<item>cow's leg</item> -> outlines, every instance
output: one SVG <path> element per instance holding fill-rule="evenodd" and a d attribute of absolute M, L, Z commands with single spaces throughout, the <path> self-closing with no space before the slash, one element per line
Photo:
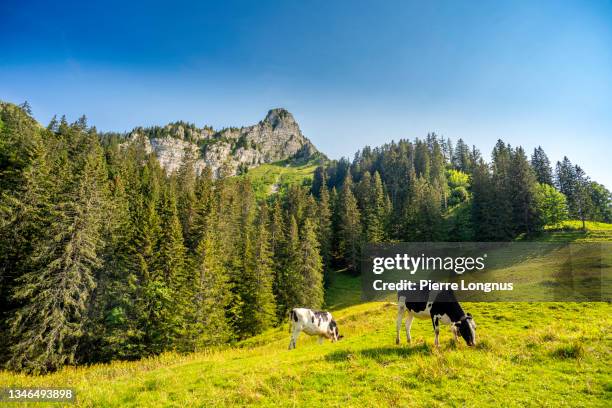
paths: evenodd
<path fill-rule="evenodd" d="M 292 332 L 292 334 L 289 346 L 289 350 L 297 348 L 296 347 L 296 342 L 301 330 L 299 328 L 295 327 Z"/>
<path fill-rule="evenodd" d="M 405 297 L 401 296 L 403 297 L 399 297 L 398 302 L 398 313 L 396 323 L 396 344 L 400 345 L 400 331 L 403 317 L 406 306 L 405 305 Z"/>
<path fill-rule="evenodd" d="M 453 324 L 451 324 L 451 331 L 454 337 L 454 340 L 457 341 L 458 341 L 458 331 L 457 327 Z"/>
<path fill-rule="evenodd" d="M 432 317 L 432 322 L 434 330 L 435 336 L 435 337 L 434 343 L 437 348 L 439 345 L 439 318 L 437 317 Z"/>
<path fill-rule="evenodd" d="M 405 324 L 407 340 L 408 343 L 411 343 L 411 327 L 414 317 L 414 316 L 409 310 L 408 315 Z"/>
<path fill-rule="evenodd" d="M 318 344 L 323 344 L 323 340 L 324 340 L 323 336 L 318 336 Z"/>

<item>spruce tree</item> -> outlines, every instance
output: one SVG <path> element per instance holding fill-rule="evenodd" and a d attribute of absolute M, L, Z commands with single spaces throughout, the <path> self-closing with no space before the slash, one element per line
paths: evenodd
<path fill-rule="evenodd" d="M 591 200 L 591 196 L 589 188 L 591 183 L 588 177 L 585 173 L 579 166 L 575 166 L 574 173 L 575 177 L 574 200 L 575 212 L 581 221 L 583 230 L 586 230 L 586 220 L 589 219 L 593 208 L 593 204 Z"/>
<path fill-rule="evenodd" d="M 538 146 L 534 151 L 531 157 L 531 165 L 535 173 L 538 182 L 550 185 L 553 185 L 553 179 L 552 168 L 549 159 L 544 151 L 541 146 Z"/>
<path fill-rule="evenodd" d="M 378 172 L 375 172 L 372 183 L 370 185 L 370 190 L 367 195 L 368 202 L 366 215 L 366 222 L 365 241 L 371 243 L 376 243 L 383 242 L 385 238 L 385 229 L 388 215 L 386 199 L 381 178 Z"/>
<path fill-rule="evenodd" d="M 474 165 L 471 176 L 472 182 L 471 189 L 472 195 L 471 216 L 473 223 L 474 235 L 474 239 L 480 241 L 486 241 L 495 239 L 497 226 L 494 202 L 494 196 L 495 194 L 492 177 L 490 173 L 489 167 L 482 159 Z"/>
<path fill-rule="evenodd" d="M 562 162 L 557 162 L 556 167 L 556 186 L 560 192 L 566 196 L 571 216 L 576 216 L 576 201 L 575 196 L 576 192 L 577 178 L 575 172 L 575 168 L 567 156 L 565 156 Z"/>
<path fill-rule="evenodd" d="M 59 166 L 63 167 L 66 172 L 54 172 L 56 190 L 49 198 L 51 205 L 50 212 L 45 215 L 47 226 L 34 243 L 32 252 L 28 262 L 29 270 L 19 277 L 13 290 L 13 298 L 21 304 L 11 317 L 9 331 L 11 341 L 9 367 L 36 373 L 42 373 L 76 362 L 76 354 L 86 322 L 88 304 L 95 285 L 94 277 L 95 269 L 101 266 L 100 254 L 104 244 L 101 238 L 107 209 L 107 173 L 96 135 L 83 132 L 79 127 L 64 125 L 59 136 L 66 144 L 67 150 L 57 151 Z"/>
<path fill-rule="evenodd" d="M 332 242 L 333 238 L 332 223 L 332 217 L 330 203 L 330 196 L 327 188 L 325 185 L 321 185 L 319 196 L 318 220 L 319 224 L 318 228 L 319 236 L 318 240 L 320 244 L 320 251 L 323 265 L 324 275 L 324 283 L 325 287 L 329 287 L 333 281 L 332 258 Z"/>
<path fill-rule="evenodd" d="M 198 215 L 207 218 L 196 225 L 202 231 L 194 231 L 199 238 L 192 263 L 192 269 L 193 274 L 190 280 L 193 284 L 194 294 L 188 329 L 189 344 L 193 350 L 199 350 L 209 346 L 223 344 L 232 337 L 232 329 L 226 317 L 226 311 L 231 301 L 230 282 L 223 262 L 222 249 L 217 238 L 218 230 L 217 214 L 215 205 L 211 205 L 204 216 L 203 212 Z M 197 207 L 202 208 L 204 204 L 198 203 Z M 206 199 L 204 195 L 200 195 L 199 199 Z"/>
<path fill-rule="evenodd" d="M 271 327 L 275 324 L 276 304 L 273 292 L 273 257 L 270 247 L 268 225 L 268 209 L 264 203 L 260 208 L 256 223 L 253 226 L 248 238 L 247 249 L 245 253 L 246 260 L 245 271 L 241 284 L 243 288 L 242 295 L 245 309 L 242 314 L 249 317 L 242 321 L 241 333 L 246 336 L 256 335 Z"/>
<path fill-rule="evenodd" d="M 452 163 L 455 169 L 468 173 L 470 172 L 473 164 L 471 159 L 468 145 L 461 139 L 459 139 L 456 145 L 454 150 L 454 154 L 452 158 Z"/>
<path fill-rule="evenodd" d="M 360 214 L 355 197 L 352 191 L 352 183 L 350 175 L 346 175 L 339 198 L 339 220 L 340 226 L 339 239 L 339 249 L 341 254 L 348 269 L 355 272 L 359 271 L 360 252 L 362 241 L 362 231 Z"/>
<path fill-rule="evenodd" d="M 289 219 L 288 228 L 286 234 L 286 241 L 285 258 L 283 267 L 277 275 L 278 282 L 277 313 L 279 320 L 284 320 L 291 309 L 297 307 L 305 307 L 301 302 L 300 292 L 303 286 L 303 277 L 300 272 L 300 265 L 303 261 L 301 257 L 299 232 L 297 222 L 292 214 Z"/>
<path fill-rule="evenodd" d="M 491 208 L 490 211 L 495 211 L 495 216 L 488 219 L 491 223 L 489 231 L 491 235 L 486 238 L 490 239 L 503 241 L 510 239 L 514 236 L 514 231 L 515 227 L 513 209 L 513 193 L 511 171 L 512 162 L 511 164 L 512 150 L 510 145 L 506 145 L 502 140 L 498 140 L 492 154 L 492 193 L 490 204 Z"/>
<path fill-rule="evenodd" d="M 514 230 L 519 233 L 524 232 L 528 234 L 535 232 L 541 228 L 540 217 L 537 199 L 537 181 L 535 173 L 530 165 L 522 148 L 518 146 L 512 154 L 510 170 L 511 188 L 511 197 L 513 208 L 513 220 Z"/>
<path fill-rule="evenodd" d="M 297 292 L 299 303 L 304 307 L 315 309 L 321 308 L 323 301 L 323 266 L 319 250 L 319 245 L 316 234 L 314 222 L 309 219 L 306 219 L 300 235 L 299 257 L 302 261 L 297 264 L 298 269 L 299 281 L 301 284 Z"/>
<path fill-rule="evenodd" d="M 147 334 L 150 349 L 156 353 L 166 350 L 176 348 L 177 342 L 184 333 L 185 327 L 185 320 L 188 304 L 192 296 L 191 289 L 187 284 L 186 249 L 184 245 L 181 225 L 178 214 L 176 199 L 175 185 L 171 183 L 163 192 L 160 203 L 160 235 L 155 256 L 154 268 L 151 272 L 151 277 L 145 288 L 149 300 L 148 309 L 148 329 Z"/>

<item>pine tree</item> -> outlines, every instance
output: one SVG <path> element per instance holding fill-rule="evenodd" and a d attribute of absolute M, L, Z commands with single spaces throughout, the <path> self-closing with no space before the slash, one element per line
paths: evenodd
<path fill-rule="evenodd" d="M 589 219 L 592 211 L 592 202 L 589 188 L 590 186 L 590 181 L 588 177 L 585 173 L 579 166 L 575 166 L 574 174 L 575 176 L 574 201 L 575 211 L 582 223 L 582 229 L 586 231 L 586 220 Z"/>
<path fill-rule="evenodd" d="M 365 241 L 369 243 L 381 243 L 385 238 L 385 228 L 387 220 L 387 209 L 385 199 L 385 194 L 383 188 L 382 181 L 378 172 L 375 172 L 372 183 L 370 185 L 370 189 L 367 193 L 367 203 L 365 216 L 366 222 Z"/>
<path fill-rule="evenodd" d="M 423 177 L 428 180 L 430 176 L 430 169 L 431 165 L 429 152 L 427 144 L 418 139 L 417 138 L 415 145 L 414 166 L 417 177 Z"/>
<path fill-rule="evenodd" d="M 188 232 L 185 236 L 185 240 L 188 248 L 195 249 L 206 232 L 209 226 L 209 222 L 213 219 L 210 214 L 215 210 L 213 202 L 214 198 L 212 175 L 210 170 L 207 166 L 195 180 L 194 194 L 193 215 L 191 225 Z"/>
<path fill-rule="evenodd" d="M 284 264 L 282 270 L 277 275 L 278 284 L 277 307 L 279 320 L 284 320 L 291 309 L 295 307 L 303 307 L 300 296 L 300 291 L 303 286 L 303 277 L 300 272 L 300 264 L 304 261 L 301 259 L 300 240 L 297 222 L 292 214 L 289 219 L 288 228 L 286 235 L 286 244 Z"/>
<path fill-rule="evenodd" d="M 148 328 L 147 335 L 151 350 L 155 353 L 176 348 L 177 342 L 184 333 L 187 303 L 192 296 L 191 288 L 186 285 L 187 280 L 186 249 L 183 242 L 182 229 L 178 214 L 174 184 L 170 184 L 163 192 L 160 203 L 161 230 L 155 257 L 154 269 L 152 270 L 151 277 L 145 288 L 149 301 L 148 308 Z"/>
<path fill-rule="evenodd" d="M 339 218 L 340 226 L 339 239 L 339 249 L 349 270 L 356 272 L 359 271 L 360 251 L 362 240 L 362 231 L 360 214 L 355 197 L 352 191 L 352 183 L 350 175 L 346 175 L 339 198 Z"/>
<path fill-rule="evenodd" d="M 470 157 L 470 153 L 468 145 L 461 139 L 459 139 L 455 147 L 454 154 L 452 158 L 452 163 L 455 169 L 468 173 L 471 171 L 472 165 L 472 161 Z"/>
<path fill-rule="evenodd" d="M 315 229 L 315 225 L 310 219 L 306 219 L 300 237 L 299 256 L 301 260 L 298 264 L 298 273 L 301 278 L 300 280 L 301 286 L 297 292 L 298 298 L 302 306 L 314 309 L 320 308 L 323 303 L 323 268 Z"/>
<path fill-rule="evenodd" d="M 572 216 L 576 216 L 576 203 L 575 196 L 577 180 L 575 172 L 575 168 L 567 156 L 565 156 L 562 162 L 557 162 L 556 167 L 556 188 L 567 197 L 570 213 Z"/>
<path fill-rule="evenodd" d="M 537 146 L 539 147 L 535 148 L 531 158 L 531 165 L 535 173 L 538 182 L 550 185 L 553 185 L 553 179 L 552 168 L 549 160 L 547 156 L 541 146 Z"/>
<path fill-rule="evenodd" d="M 216 236 L 218 232 L 216 206 L 210 205 L 209 209 L 198 215 L 207 218 L 196 224 L 202 231 L 194 231 L 199 238 L 192 265 L 194 294 L 188 329 L 189 343 L 194 351 L 209 346 L 223 344 L 232 337 L 232 329 L 226 317 L 226 310 L 231 302 L 229 277 L 227 275 L 223 262 L 222 249 Z M 200 195 L 200 199 L 204 199 L 205 195 Z M 198 208 L 202 208 L 202 203 L 199 203 Z"/>
<path fill-rule="evenodd" d="M 472 191 L 472 217 L 475 239 L 481 241 L 493 240 L 495 238 L 497 225 L 495 216 L 494 199 L 495 194 L 492 177 L 489 170 L 489 166 L 481 159 L 474 167 L 471 175 L 472 183 L 471 189 Z"/>
<path fill-rule="evenodd" d="M 537 183 L 536 176 L 532 168 L 529 164 L 526 156 L 522 148 L 518 146 L 512 154 L 510 170 L 511 188 L 511 197 L 513 209 L 513 219 L 514 231 L 518 232 L 533 233 L 541 228 L 540 220 L 541 220 L 538 208 L 537 195 Z"/>
<path fill-rule="evenodd" d="M 435 187 L 430 185 L 424 177 L 418 177 L 411 188 L 410 198 L 405 209 L 406 219 L 406 238 L 410 241 L 420 241 L 424 242 L 441 240 L 443 237 L 443 223 L 440 205 L 442 198 L 441 194 Z"/>
<path fill-rule="evenodd" d="M 268 227 L 268 210 L 266 205 L 262 204 L 256 222 L 251 231 L 245 254 L 246 259 L 245 272 L 241 284 L 243 288 L 242 295 L 245 309 L 242 314 L 249 317 L 242 321 L 241 334 L 249 336 L 256 335 L 271 327 L 275 324 L 276 303 L 273 292 L 273 259 L 270 247 Z"/>
<path fill-rule="evenodd" d="M 490 211 L 494 212 L 495 216 L 489 218 L 490 225 L 489 228 L 491 235 L 485 238 L 501 241 L 511 239 L 514 235 L 514 222 L 512 189 L 511 176 L 511 165 L 512 150 L 510 145 L 506 145 L 503 141 L 498 140 L 492 154 L 493 159 L 492 164 L 492 193 L 490 204 Z"/>
<path fill-rule="evenodd" d="M 183 161 L 177 177 L 177 204 L 178 212 L 186 245 L 188 248 L 193 250 L 198 243 L 192 242 L 193 236 L 192 231 L 197 209 L 195 208 L 197 199 L 196 194 L 196 182 L 195 157 L 192 149 L 186 149 Z"/>
<path fill-rule="evenodd" d="M 333 238 L 330 202 L 330 196 L 326 186 L 322 185 L 319 193 L 320 201 L 319 199 L 318 217 L 319 227 L 318 225 L 320 250 L 323 266 L 324 274 L 324 283 L 325 287 L 329 287 L 333 283 L 332 258 L 332 240 Z"/>
<path fill-rule="evenodd" d="M 90 307 L 89 323 L 86 329 L 87 340 L 83 342 L 79 354 L 88 361 L 109 361 L 113 359 L 134 359 L 143 355 L 143 333 L 138 323 L 140 314 L 136 307 L 139 287 L 137 259 L 131 245 L 135 230 L 130 213 L 127 187 L 129 176 L 127 162 L 117 151 L 113 151 L 109 160 L 109 172 L 112 176 L 112 204 L 107 221 L 110 230 L 105 239 L 107 243 L 103 258 L 104 266 L 98 270 L 96 278 L 97 284 Z"/>
<path fill-rule="evenodd" d="M 48 226 L 33 244 L 33 250 L 29 261 L 30 269 L 16 280 L 13 297 L 23 305 L 17 309 L 10 320 L 10 331 L 11 341 L 9 367 L 36 373 L 46 372 L 76 362 L 76 354 L 86 321 L 88 302 L 95 286 L 94 277 L 95 269 L 101 266 L 100 253 L 104 244 L 101 238 L 107 203 L 107 173 L 95 134 L 86 134 L 75 126 L 65 126 L 60 136 L 68 145 L 68 150 L 55 153 L 69 160 L 59 162 L 68 169 L 66 173 L 53 172 L 57 191 L 50 197 L 51 211 L 47 216 Z"/>
<path fill-rule="evenodd" d="M 283 288 L 284 283 L 283 281 L 285 272 L 284 269 L 287 257 L 285 251 L 286 243 L 284 227 L 283 211 L 282 211 L 280 198 L 278 196 L 273 199 L 272 207 L 270 213 L 270 248 L 272 252 L 273 262 L 273 274 L 274 278 L 273 285 L 273 292 L 277 301 L 277 317 L 282 321 L 283 315 L 278 311 L 282 311 L 285 304 Z"/>
<path fill-rule="evenodd" d="M 55 149 L 55 138 L 50 132 L 41 130 L 35 121 L 14 105 L 0 103 L 0 333 L 7 333 L 9 329 L 6 319 L 11 315 L 18 304 L 11 296 L 17 278 L 28 270 L 27 259 L 32 252 L 32 245 L 45 231 L 50 220 L 47 215 L 51 209 L 50 197 L 55 186 L 52 176 L 54 172 L 51 168 L 54 158 L 49 156 Z M 11 344 L 9 336 L 0 336 L 0 364 L 10 358 L 8 351 Z"/>

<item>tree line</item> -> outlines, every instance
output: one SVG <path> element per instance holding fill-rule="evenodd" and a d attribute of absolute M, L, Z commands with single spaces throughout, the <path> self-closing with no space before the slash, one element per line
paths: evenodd
<path fill-rule="evenodd" d="M 82 118 L 70 124 L 63 117 L 42 128 L 31 116 L 28 107 L 0 103 L 0 332 L 0 364 L 10 369 L 35 373 L 49 372 L 65 365 L 139 358 L 171 350 L 189 352 L 244 339 L 284 323 L 289 310 L 296 306 L 318 308 L 324 304 L 324 290 L 332 283 L 335 269 L 346 268 L 358 274 L 361 248 L 364 242 L 461 240 L 508 240 L 520 234 L 536 234 L 544 227 L 570 218 L 611 221 L 610 192 L 590 179 L 566 158 L 553 170 L 542 148 L 536 149 L 530 161 L 523 150 L 498 141 L 489 164 L 484 161 L 476 148 L 470 148 L 460 139 L 456 145 L 431 133 L 425 140 L 405 141 L 360 150 L 352 160 L 331 161 L 317 168 L 312 181 L 257 201 L 247 177 L 213 179 L 208 169 L 197 175 L 193 157 L 187 156 L 178 172 L 167 174 L 144 146 L 113 134 L 100 134 Z"/>

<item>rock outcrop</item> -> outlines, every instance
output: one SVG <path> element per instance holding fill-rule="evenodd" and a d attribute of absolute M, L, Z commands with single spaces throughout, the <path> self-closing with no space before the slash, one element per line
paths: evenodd
<path fill-rule="evenodd" d="M 216 132 L 211 127 L 199 128 L 183 122 L 172 123 L 162 128 L 138 128 L 131 132 L 128 138 L 132 141 L 141 140 L 148 152 L 154 152 L 163 168 L 169 173 L 177 171 L 188 156 L 194 160 L 196 171 L 201 172 L 204 167 L 210 167 L 214 178 L 235 175 L 246 169 L 269 163 L 287 159 L 306 160 L 319 153 L 312 143 L 302 133 L 291 113 L 284 109 L 272 109 L 262 121 L 255 125 L 239 128 L 227 128 Z"/>

